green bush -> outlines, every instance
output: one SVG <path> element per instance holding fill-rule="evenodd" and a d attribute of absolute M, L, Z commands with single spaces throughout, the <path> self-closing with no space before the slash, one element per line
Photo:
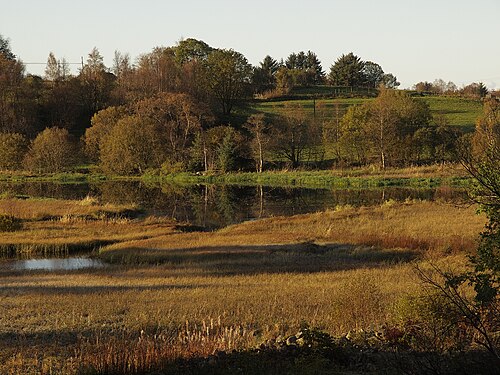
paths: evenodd
<path fill-rule="evenodd" d="M 21 220 L 10 215 L 0 215 L 0 232 L 11 232 L 19 230 L 22 228 L 22 224 Z"/>
<path fill-rule="evenodd" d="M 76 143 L 67 130 L 55 127 L 51 128 L 46 128 L 43 132 L 39 133 L 32 143 L 28 152 L 24 160 L 24 164 L 27 169 L 33 172 L 40 173 L 50 173 L 67 171 L 79 161 L 78 157 L 79 153 Z"/>

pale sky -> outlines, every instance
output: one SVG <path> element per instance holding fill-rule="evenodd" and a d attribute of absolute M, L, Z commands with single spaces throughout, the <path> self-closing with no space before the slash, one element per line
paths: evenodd
<path fill-rule="evenodd" d="M 95 46 L 101 51 L 107 66 L 111 66 L 114 51 L 128 52 L 133 59 L 157 46 L 171 46 L 183 38 L 197 38 L 216 48 L 233 48 L 246 56 L 250 63 L 256 65 L 268 54 L 279 60 L 294 52 L 311 50 L 318 55 L 326 72 L 339 56 L 352 51 L 364 60 L 370 60 L 380 64 L 385 71 L 396 74 L 404 89 L 418 82 L 440 78 L 460 85 L 481 81 L 491 88 L 500 88 L 500 0 L 310 0 L 306 1 L 288 0 L 199 0 L 164 1 L 158 0 L 43 0 L 0 0 L 0 34 L 10 39 L 12 51 L 26 63 L 44 63 L 40 65 L 27 65 L 28 72 L 42 75 L 50 50 L 59 58 L 65 57 L 69 62 L 79 62 Z M 71 70 L 77 72 L 76 64 Z"/>

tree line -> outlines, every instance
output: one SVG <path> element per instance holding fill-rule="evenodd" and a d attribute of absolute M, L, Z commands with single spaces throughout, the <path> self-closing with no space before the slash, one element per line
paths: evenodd
<path fill-rule="evenodd" d="M 441 79 L 437 79 L 432 82 L 425 81 L 419 82 L 412 87 L 417 93 L 424 94 L 455 96 L 477 99 L 481 99 L 487 96 L 489 92 L 486 86 L 481 82 L 474 82 L 459 88 L 453 81 L 446 82 Z"/>
<path fill-rule="evenodd" d="M 142 174 L 152 170 L 168 173 L 183 171 L 226 171 L 242 169 L 262 171 L 266 168 L 288 166 L 296 168 L 306 163 L 312 167 L 321 167 L 333 163 L 340 165 L 359 165 L 378 163 L 381 167 L 456 160 L 453 153 L 460 135 L 441 118 L 433 118 L 427 105 L 394 88 L 400 84 L 393 74 L 384 72 L 381 66 L 373 62 L 363 60 L 351 53 L 342 56 L 330 67 L 330 73 L 326 75 L 317 56 L 312 51 L 293 53 L 284 61 L 278 61 L 267 55 L 258 67 L 251 66 L 242 54 L 230 49 L 216 49 L 197 39 L 182 40 L 174 47 L 158 47 L 140 56 L 134 64 L 129 55 L 116 52 L 111 70 L 107 68 L 99 51 L 94 47 L 77 75 L 71 75 L 66 61 L 49 53 L 44 77 L 26 75 L 24 66 L 11 50 L 8 40 L 0 36 L 0 168 L 8 170 L 24 169 L 40 173 L 61 171 L 90 161 L 99 165 L 106 173 L 125 174 Z M 319 101 L 313 116 L 299 105 L 289 104 L 272 115 L 254 114 L 236 124 L 232 122 L 234 109 L 256 94 L 274 91 L 283 94 L 297 86 L 312 86 L 327 83 L 341 86 L 376 87 L 379 93 L 377 98 L 364 104 L 350 107 L 345 111 L 334 104 L 334 118 L 328 115 L 333 110 Z"/>

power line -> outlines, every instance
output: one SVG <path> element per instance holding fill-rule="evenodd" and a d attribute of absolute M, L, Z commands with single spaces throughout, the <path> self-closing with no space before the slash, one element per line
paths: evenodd
<path fill-rule="evenodd" d="M 47 62 L 42 62 L 44 63 L 38 62 L 27 62 L 29 63 L 23 62 L 24 65 L 47 65 Z M 64 62 L 64 64 L 69 65 L 81 65 L 81 62 L 76 63 Z"/>

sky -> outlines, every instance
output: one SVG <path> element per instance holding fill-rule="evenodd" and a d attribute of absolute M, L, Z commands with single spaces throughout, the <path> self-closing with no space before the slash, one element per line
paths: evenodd
<path fill-rule="evenodd" d="M 459 85 L 482 81 L 490 88 L 500 88 L 500 49 L 497 41 L 500 36 L 500 0 L 310 0 L 306 1 L 288 0 L 184 0 L 180 1 L 156 0 L 63 0 L 0 0 L 0 34 L 9 39 L 14 53 L 25 62 L 28 72 L 42 75 L 49 52 L 72 63 L 79 63 L 95 46 L 99 49 L 107 66 L 111 66 L 115 50 L 129 54 L 134 59 L 158 46 L 174 46 L 180 39 L 194 38 L 202 40 L 215 48 L 231 48 L 245 55 L 251 64 L 257 65 L 267 54 L 278 60 L 294 52 L 311 50 L 317 54 L 325 71 L 343 54 L 352 52 L 364 60 L 379 63 L 384 70 L 397 76 L 402 88 L 409 88 L 419 81 L 433 81 L 439 78 Z M 72 65 L 73 74 L 77 72 L 78 65 Z"/>

